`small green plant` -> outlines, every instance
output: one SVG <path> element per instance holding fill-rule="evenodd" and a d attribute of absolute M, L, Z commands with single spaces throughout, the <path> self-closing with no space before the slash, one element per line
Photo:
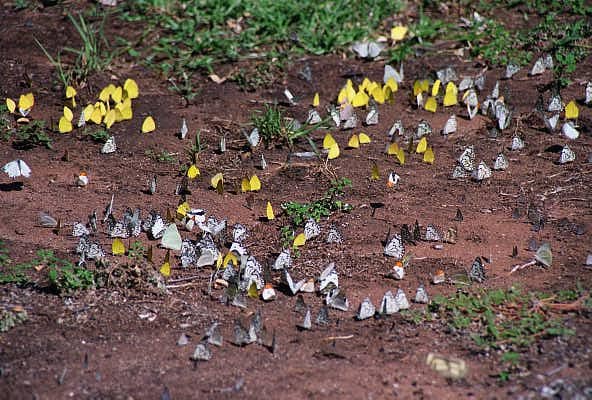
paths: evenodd
<path fill-rule="evenodd" d="M 199 154 L 203 152 L 204 148 L 201 141 L 201 131 L 198 129 L 196 133 L 194 141 L 188 151 L 188 155 L 190 159 L 190 163 L 196 163 L 199 157 Z"/>
<path fill-rule="evenodd" d="M 308 219 L 312 218 L 318 221 L 323 217 L 328 217 L 335 211 L 349 211 L 352 207 L 338 199 L 344 195 L 346 187 L 351 187 L 351 181 L 347 178 L 341 178 L 332 182 L 330 187 L 320 199 L 307 203 L 303 203 L 291 201 L 282 204 L 282 207 L 288 216 L 291 218 L 293 226 L 303 226 Z"/>
<path fill-rule="evenodd" d="M 103 144 L 108 140 L 110 136 L 109 132 L 105 129 L 98 129 L 87 133 L 88 136 L 95 142 Z"/>
<path fill-rule="evenodd" d="M 29 123 L 18 126 L 16 130 L 16 137 L 13 144 L 15 148 L 22 149 L 31 149 L 37 146 L 43 146 L 49 149 L 52 149 L 52 140 L 49 136 L 45 125 L 45 121 L 41 120 L 36 120 Z"/>
<path fill-rule="evenodd" d="M 8 110 L 7 106 L 4 104 L 0 104 L 0 140 L 5 141 L 9 141 L 14 132 L 12 121 L 13 121 Z"/>
<path fill-rule="evenodd" d="M 54 58 L 40 42 L 35 38 L 34 40 L 54 67 L 60 82 L 65 88 L 73 82 L 80 83 L 86 80 L 89 75 L 97 71 L 101 71 L 111 62 L 113 55 L 109 49 L 108 42 L 104 35 L 104 25 L 108 15 L 104 13 L 100 22 L 93 24 L 86 21 L 83 15 L 79 15 L 77 18 L 68 13 L 68 18 L 74 27 L 80 38 L 83 44 L 81 48 L 77 49 L 69 47 L 65 47 L 60 50 Z M 74 55 L 76 60 L 70 65 L 65 65 L 61 56 L 63 51 Z"/>
<path fill-rule="evenodd" d="M 141 241 L 135 241 L 130 244 L 128 251 L 128 257 L 133 265 L 137 265 L 141 263 L 145 258 L 146 248 Z"/>
<path fill-rule="evenodd" d="M 48 277 L 51 289 L 59 294 L 69 294 L 78 290 L 85 290 L 95 286 L 95 278 L 93 272 L 83 267 L 76 266 L 68 260 L 57 257 L 52 250 L 38 250 L 37 255 L 36 264 L 46 265 L 48 269 Z"/>
<path fill-rule="evenodd" d="M 29 0 L 15 0 L 14 3 L 14 9 L 18 11 L 26 9 L 30 7 L 30 3 Z"/>
<path fill-rule="evenodd" d="M 289 248 L 291 247 L 294 240 L 294 231 L 292 227 L 290 226 L 282 226 L 280 229 L 280 242 L 283 248 Z"/>
<path fill-rule="evenodd" d="M 157 153 L 154 150 L 150 149 L 145 151 L 145 155 L 151 159 L 157 162 L 162 163 L 174 163 L 177 161 L 176 157 L 177 153 L 174 153 L 163 150 Z"/>
<path fill-rule="evenodd" d="M 502 382 L 506 382 L 510 380 L 511 374 L 518 370 L 520 361 L 520 354 L 512 351 L 507 352 L 503 353 L 500 360 L 505 368 L 498 373 L 498 379 Z"/>
<path fill-rule="evenodd" d="M 467 331 L 475 343 L 481 347 L 487 348 L 491 347 L 508 351 L 512 347 L 516 348 L 529 345 L 536 339 L 542 337 L 569 335 L 575 333 L 563 325 L 560 319 L 547 317 L 533 309 L 532 302 L 534 294 L 529 295 L 521 292 L 518 288 L 513 287 L 507 290 L 501 289 L 468 293 L 459 292 L 449 297 L 439 295 L 434 297 L 429 306 L 429 310 L 435 313 L 453 329 L 459 331 Z"/>

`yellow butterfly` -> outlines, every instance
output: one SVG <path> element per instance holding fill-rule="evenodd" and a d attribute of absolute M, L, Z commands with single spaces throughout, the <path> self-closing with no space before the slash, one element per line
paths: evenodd
<path fill-rule="evenodd" d="M 368 105 L 369 100 L 369 96 L 363 91 L 361 90 L 353 97 L 352 102 L 352 106 L 355 107 L 360 107 Z"/>
<path fill-rule="evenodd" d="M 441 83 L 441 82 L 439 79 L 435 81 L 432 87 L 432 91 L 431 94 L 434 98 L 435 97 L 438 95 L 440 89 Z"/>
<path fill-rule="evenodd" d="M 124 84 L 123 88 L 126 94 L 126 97 L 130 99 L 134 99 L 138 97 L 139 95 L 139 89 L 137 83 L 132 79 L 127 79 L 124 83 Z"/>
<path fill-rule="evenodd" d="M 423 162 L 431 164 L 433 164 L 435 160 L 435 155 L 433 151 L 432 147 L 428 147 L 424 153 L 423 158 Z"/>
<path fill-rule="evenodd" d="M 223 193 L 223 175 L 222 173 L 218 173 L 212 177 L 211 180 L 211 186 L 218 191 L 219 195 Z"/>
<path fill-rule="evenodd" d="M 427 147 L 427 140 L 425 136 L 421 138 L 417 145 L 416 149 L 416 153 L 423 153 L 426 151 Z"/>
<path fill-rule="evenodd" d="M 335 142 L 329 149 L 328 154 L 328 159 L 334 159 L 338 157 L 339 157 L 340 153 L 339 145 Z"/>
<path fill-rule="evenodd" d="M 72 123 L 73 115 L 72 111 L 66 106 L 64 106 L 64 112 L 63 116 L 61 116 L 58 124 L 58 128 L 60 133 L 67 133 L 72 131 L 73 129 Z"/>
<path fill-rule="evenodd" d="M 432 96 L 430 96 L 426 101 L 424 107 L 425 110 L 428 111 L 435 113 L 437 109 L 437 105 L 436 98 Z"/>
<path fill-rule="evenodd" d="M 312 106 L 314 107 L 318 107 L 320 103 L 320 100 L 319 93 L 315 93 L 314 98 L 313 96 Z"/>
<path fill-rule="evenodd" d="M 114 90 L 112 90 L 110 94 L 111 98 L 115 103 L 119 103 L 122 101 L 123 91 L 122 87 L 121 86 L 117 86 Z"/>
<path fill-rule="evenodd" d="M 248 289 L 247 294 L 250 298 L 256 299 L 260 296 L 259 295 L 257 288 L 257 284 L 254 281 L 249 285 Z"/>
<path fill-rule="evenodd" d="M 190 210 L 190 207 L 188 203 L 187 202 L 183 202 L 178 206 L 176 211 L 179 216 L 180 214 L 181 218 L 187 216 L 187 212 Z"/>
<path fill-rule="evenodd" d="M 112 109 L 107 112 L 103 121 L 104 122 L 107 129 L 111 129 L 109 128 L 115 123 L 117 115 L 116 109 Z"/>
<path fill-rule="evenodd" d="M 385 84 L 386 87 L 388 87 L 394 92 L 398 91 L 398 84 L 394 78 L 393 77 L 389 77 L 387 80 L 387 82 Z"/>
<path fill-rule="evenodd" d="M 153 118 L 151 116 L 147 116 L 149 117 L 146 117 L 142 125 L 142 133 L 148 133 L 154 131 L 156 128 L 155 122 Z"/>
<path fill-rule="evenodd" d="M 99 95 L 99 98 L 102 102 L 107 103 L 110 97 L 112 92 L 115 90 L 115 86 L 112 84 L 110 84 L 108 85 L 102 89 Z"/>
<path fill-rule="evenodd" d="M 16 105 L 15 101 L 10 98 L 6 98 L 6 106 L 10 113 L 14 113 L 16 109 Z"/>
<path fill-rule="evenodd" d="M 446 107 L 456 105 L 458 102 L 457 96 L 458 94 L 458 90 L 456 86 L 453 82 L 448 82 L 445 93 L 443 104 Z"/>
<path fill-rule="evenodd" d="M 193 179 L 199 176 L 200 174 L 200 170 L 195 166 L 197 165 L 193 164 L 188 168 L 187 172 L 187 176 L 189 179 Z"/>
<path fill-rule="evenodd" d="M 305 237 L 304 233 L 300 233 L 294 238 L 293 245 L 295 247 L 299 247 L 303 246 L 306 242 L 306 235 Z"/>
<path fill-rule="evenodd" d="M 112 247 L 112 254 L 115 255 L 121 255 L 125 254 L 126 249 L 124 244 L 122 240 L 118 238 L 117 238 L 113 240 Z"/>
<path fill-rule="evenodd" d="M 577 119 L 579 115 L 579 110 L 574 100 L 572 100 L 566 105 L 565 110 L 565 118 L 568 119 Z"/>
<path fill-rule="evenodd" d="M 165 278 L 170 276 L 171 272 L 170 259 L 170 250 L 167 250 L 167 251 L 164 262 L 160 268 L 160 272 Z"/>
<path fill-rule="evenodd" d="M 371 142 L 370 138 L 367 134 L 363 133 L 359 133 L 361 134 L 353 134 L 350 138 L 348 142 L 348 147 L 353 148 L 359 148 L 360 144 L 367 144 Z"/>
<path fill-rule="evenodd" d="M 397 143 L 396 142 L 392 142 L 387 148 L 387 151 L 386 151 L 388 155 L 394 155 L 398 153 L 399 147 Z"/>
<path fill-rule="evenodd" d="M 256 175 L 254 175 L 249 178 L 243 178 L 241 182 L 241 188 L 242 192 L 255 191 L 257 191 L 261 189 L 261 183 L 259 179 Z"/>
<path fill-rule="evenodd" d="M 72 107 L 76 108 L 76 104 L 75 97 L 77 94 L 76 90 L 71 86 L 67 86 L 66 91 L 66 99 L 71 99 L 72 101 Z"/>
<path fill-rule="evenodd" d="M 323 141 L 323 149 L 329 150 L 336 142 L 332 135 L 329 133 L 327 133 L 324 138 Z"/>
<path fill-rule="evenodd" d="M 400 165 L 403 165 L 405 162 L 405 154 L 403 149 L 402 148 L 398 148 L 397 152 L 395 154 Z"/>
<path fill-rule="evenodd" d="M 29 113 L 34 104 L 34 97 L 32 93 L 28 93 L 28 94 L 21 95 L 19 99 L 18 106 L 19 111 L 22 116 L 26 117 Z"/>
<path fill-rule="evenodd" d="M 378 167 L 376 163 L 374 163 L 372 168 L 371 175 L 371 180 L 379 180 L 380 178 L 380 173 Z"/>
<path fill-rule="evenodd" d="M 386 96 L 384 91 L 383 90 L 380 86 L 376 86 L 376 87 L 372 89 L 371 94 L 373 99 L 379 104 L 383 104 L 386 100 L 387 96 Z"/>
<path fill-rule="evenodd" d="M 98 106 L 88 105 L 93 108 L 92 109 L 92 113 L 90 115 L 89 120 L 93 122 L 97 125 L 101 123 L 102 119 L 103 116 L 101 112 L 101 108 Z M 86 115 L 85 113 L 85 117 L 86 119 Z"/>
<path fill-rule="evenodd" d="M 400 41 L 404 39 L 408 31 L 408 27 L 400 25 L 401 26 L 396 26 L 392 28 L 391 29 L 391 39 L 394 41 Z"/>
<path fill-rule="evenodd" d="M 268 200 L 266 207 L 266 215 L 268 220 L 272 220 L 275 219 L 275 215 L 271 204 Z"/>

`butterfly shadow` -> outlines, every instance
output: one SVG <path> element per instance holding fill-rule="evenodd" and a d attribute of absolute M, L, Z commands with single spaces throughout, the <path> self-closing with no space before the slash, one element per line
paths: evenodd
<path fill-rule="evenodd" d="M 4 183 L 0 183 L 0 191 L 5 192 L 18 191 L 22 191 L 25 184 L 21 181 L 14 181 L 16 182 Z"/>

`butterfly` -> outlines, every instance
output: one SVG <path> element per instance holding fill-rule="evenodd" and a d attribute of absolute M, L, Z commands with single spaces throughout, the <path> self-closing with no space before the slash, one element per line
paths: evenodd
<path fill-rule="evenodd" d="M 294 97 L 294 96 L 289 89 L 286 88 L 284 91 L 284 95 L 288 101 L 289 104 L 291 105 L 295 105 L 296 103 Z"/>
<path fill-rule="evenodd" d="M 361 134 L 355 134 L 351 136 L 348 142 L 348 147 L 351 148 L 359 148 L 361 143 L 362 144 L 367 144 L 371 142 L 370 138 L 367 134 L 363 133 L 359 133 Z"/>
<path fill-rule="evenodd" d="M 457 74 L 455 70 L 452 66 L 449 66 L 445 68 L 437 71 L 436 73 L 438 80 L 439 80 L 444 84 L 446 84 L 452 81 L 454 81 L 458 79 Z"/>
<path fill-rule="evenodd" d="M 223 174 L 221 172 L 216 174 L 212 177 L 210 182 L 212 187 L 219 193 L 217 194 L 223 194 L 224 182 Z"/>
<path fill-rule="evenodd" d="M 81 262 L 84 263 L 88 259 L 95 260 L 99 260 L 105 257 L 105 254 L 99 243 L 91 242 L 88 238 L 88 236 L 81 236 L 77 248 L 77 253 L 81 254 Z"/>
<path fill-rule="evenodd" d="M 421 138 L 418 143 L 415 152 L 418 153 L 424 153 L 427 149 L 427 147 L 428 143 L 426 138 L 425 136 Z"/>
<path fill-rule="evenodd" d="M 497 103 L 495 109 L 495 113 L 498 123 L 499 130 L 503 130 L 508 128 L 512 117 L 512 112 L 508 109 L 506 105 L 502 103 Z"/>
<path fill-rule="evenodd" d="M 341 233 L 339 231 L 335 225 L 331 225 L 329 228 L 326 240 L 326 243 L 331 244 L 333 243 L 340 244 L 343 242 L 343 238 Z"/>
<path fill-rule="evenodd" d="M 287 269 L 283 269 L 283 284 L 289 288 L 292 295 L 296 295 L 296 294 L 302 287 L 305 283 L 304 279 L 299 281 L 295 283 L 292 278 Z"/>
<path fill-rule="evenodd" d="M 399 71 L 395 70 L 391 65 L 385 64 L 383 78 L 383 84 L 387 84 L 391 78 L 392 79 L 398 84 L 402 83 L 404 78 L 404 75 L 403 64 L 401 64 Z"/>
<path fill-rule="evenodd" d="M 579 115 L 579 110 L 574 100 L 571 100 L 565 107 L 565 118 L 569 120 L 570 119 L 577 119 Z"/>
<path fill-rule="evenodd" d="M 176 224 L 172 223 L 167 226 L 162 234 L 161 241 L 161 245 L 163 248 L 180 251 L 182 247 L 182 239 L 177 228 Z"/>
<path fill-rule="evenodd" d="M 204 338 L 208 340 L 207 341 L 208 343 L 219 347 L 222 346 L 223 342 L 223 337 L 219 327 L 219 323 L 215 322 L 207 329 L 204 335 Z"/>
<path fill-rule="evenodd" d="M 362 320 L 370 318 L 376 313 L 376 310 L 370 299 L 367 297 L 361 302 L 356 315 L 356 319 L 358 320 Z"/>
<path fill-rule="evenodd" d="M 440 269 L 436 271 L 436 272 L 432 277 L 432 282 L 433 284 L 437 284 L 444 283 L 445 281 L 445 274 L 443 270 L 441 269 Z"/>
<path fill-rule="evenodd" d="M 64 105 L 63 114 L 60 118 L 58 124 L 58 129 L 60 133 L 67 133 L 72 131 L 73 129 L 72 123 L 73 117 L 73 113 L 69 107 L 65 106 Z"/>
<path fill-rule="evenodd" d="M 352 46 L 352 50 L 361 58 L 372 60 L 379 56 L 379 55 L 386 46 L 387 45 L 383 43 L 379 43 L 375 41 L 361 41 L 355 42 Z"/>
<path fill-rule="evenodd" d="M 451 176 L 452 179 L 457 179 L 466 178 L 468 175 L 467 171 L 461 166 L 460 165 L 456 165 L 454 168 L 452 173 Z"/>
<path fill-rule="evenodd" d="M 116 238 L 112 243 L 112 254 L 115 255 L 124 255 L 126 251 L 124 243 L 118 238 Z"/>
<path fill-rule="evenodd" d="M 332 106 L 328 106 L 327 109 L 333 121 L 337 128 L 339 128 L 341 122 L 340 113 L 338 109 L 336 107 Z"/>
<path fill-rule="evenodd" d="M 407 224 L 403 224 L 401 227 L 400 232 L 401 239 L 403 244 L 407 243 L 415 245 L 416 244 L 412 237 L 411 233 Z"/>
<path fill-rule="evenodd" d="M 88 236 L 90 233 L 88 229 L 87 229 L 85 225 L 79 222 L 76 222 L 73 226 L 72 232 L 72 236 L 77 237 Z"/>
<path fill-rule="evenodd" d="M 319 114 L 317 110 L 313 109 L 312 109 L 308 111 L 308 116 L 306 120 L 306 123 L 310 125 L 317 124 L 323 121 Z"/>
<path fill-rule="evenodd" d="M 496 170 L 504 170 L 508 168 L 509 164 L 508 160 L 504 154 L 503 153 L 499 153 L 496 158 L 494 164 L 493 169 Z"/>
<path fill-rule="evenodd" d="M 113 193 L 110 201 L 107 205 L 105 209 L 104 214 L 103 223 L 105 223 L 112 214 L 113 210 L 114 195 Z"/>
<path fill-rule="evenodd" d="M 432 128 L 430 124 L 426 120 L 422 120 L 418 125 L 416 132 L 415 139 L 419 139 L 432 133 Z"/>
<path fill-rule="evenodd" d="M 458 89 L 460 91 L 465 91 L 474 87 L 474 79 L 471 77 L 464 77 L 459 84 Z"/>
<path fill-rule="evenodd" d="M 405 249 L 404 244 L 400 235 L 399 234 L 395 234 L 386 245 L 384 249 L 384 255 L 395 258 L 397 261 L 403 258 L 405 253 Z"/>
<path fill-rule="evenodd" d="M 428 304 L 429 302 L 428 294 L 423 285 L 419 285 L 416 291 L 416 292 L 414 300 L 415 303 L 424 304 Z"/>
<path fill-rule="evenodd" d="M 413 232 L 413 240 L 416 241 L 420 241 L 421 239 L 421 232 L 419 224 L 417 220 L 415 220 Z"/>
<path fill-rule="evenodd" d="M 545 64 L 542 57 L 539 57 L 535 62 L 529 73 L 530 76 L 533 76 L 542 74 L 545 70 L 546 69 Z"/>
<path fill-rule="evenodd" d="M 457 229 L 453 227 L 450 227 L 444 234 L 442 240 L 443 242 L 447 243 L 452 244 L 456 243 L 457 237 Z"/>
<path fill-rule="evenodd" d="M 511 146 L 511 150 L 515 151 L 522 150 L 525 146 L 525 144 L 523 140 L 518 136 L 514 136 L 512 140 Z"/>
<path fill-rule="evenodd" d="M 261 170 L 265 170 L 266 169 L 268 165 L 263 154 L 261 154 L 261 159 L 260 166 Z"/>
<path fill-rule="evenodd" d="M 374 125 L 378 124 L 379 117 L 379 113 L 376 107 L 372 107 L 368 113 L 365 120 L 366 125 Z"/>
<path fill-rule="evenodd" d="M 586 86 L 585 93 L 585 97 L 584 102 L 587 106 L 588 105 L 592 103 L 592 81 L 589 81 Z"/>
<path fill-rule="evenodd" d="M 381 301 L 378 311 L 380 314 L 389 315 L 393 314 L 399 311 L 398 305 L 392 292 L 389 289 L 384 295 Z"/>
<path fill-rule="evenodd" d="M 400 176 L 394 172 L 390 172 L 388 177 L 387 180 L 387 186 L 388 188 L 392 188 L 396 186 L 400 179 Z"/>
<path fill-rule="evenodd" d="M 302 330 L 310 330 L 312 327 L 312 323 L 311 312 L 309 307 L 307 307 L 306 310 L 304 318 L 298 325 L 297 323 L 297 327 Z"/>
<path fill-rule="evenodd" d="M 39 215 L 39 225 L 43 227 L 50 228 L 54 228 L 58 227 L 58 221 L 50 215 L 46 213 L 42 212 L 39 212 L 38 217 Z"/>
<path fill-rule="evenodd" d="M 149 180 L 148 185 L 148 193 L 152 195 L 153 195 L 156 193 L 157 187 L 157 175 L 153 175 L 152 179 Z"/>
<path fill-rule="evenodd" d="M 545 115 L 543 115 L 545 125 L 549 131 L 549 132 L 553 132 L 556 128 L 560 115 L 559 113 L 555 113 L 548 117 Z"/>
<path fill-rule="evenodd" d="M 579 131 L 575 128 L 571 122 L 565 122 L 562 127 L 562 133 L 568 138 L 574 140 L 578 138 L 579 136 Z"/>
<path fill-rule="evenodd" d="M 182 268 L 186 268 L 192 265 L 195 265 L 197 261 L 197 251 L 196 247 L 192 241 L 188 239 L 182 241 L 180 253 L 180 257 Z"/>
<path fill-rule="evenodd" d="M 254 148 L 258 146 L 260 142 L 261 138 L 260 135 L 259 130 L 256 126 L 250 133 L 249 135 L 245 135 L 249 144 L 250 147 Z"/>
<path fill-rule="evenodd" d="M 564 145 L 560 155 L 559 161 L 558 159 L 559 164 L 564 164 L 575 161 L 576 157 L 576 154 L 570 149 L 568 145 Z"/>
<path fill-rule="evenodd" d="M 104 144 L 101 149 L 101 153 L 104 154 L 108 154 L 113 153 L 116 151 L 117 147 L 115 142 L 115 138 L 114 136 L 110 136 L 106 142 Z"/>
<path fill-rule="evenodd" d="M 474 79 L 475 88 L 476 87 L 479 91 L 483 91 L 485 84 L 485 75 L 483 74 L 478 76 Z"/>
<path fill-rule="evenodd" d="M 277 270 L 290 269 L 292 266 L 292 259 L 291 255 L 290 250 L 289 248 L 285 248 L 280 252 L 274 263 L 272 267 L 273 270 Z"/>
<path fill-rule="evenodd" d="M 188 131 L 188 128 L 185 117 L 184 119 L 183 117 L 181 127 L 179 133 L 180 140 L 181 139 L 185 139 L 187 135 Z"/>
<path fill-rule="evenodd" d="M 404 133 L 404 128 L 401 120 L 396 120 L 398 121 L 395 121 L 388 133 L 388 137 L 392 140 L 393 137 L 396 132 L 401 137 Z"/>
<path fill-rule="evenodd" d="M 465 171 L 473 171 L 475 168 L 475 159 L 474 146 L 471 145 L 466 148 L 461 155 L 458 160 L 459 163 Z"/>
<path fill-rule="evenodd" d="M 395 296 L 395 301 L 397 304 L 399 308 L 399 310 L 409 309 L 410 305 L 408 301 L 404 291 L 403 290 L 399 288 L 396 293 Z"/>
<path fill-rule="evenodd" d="M 481 161 L 477 167 L 472 173 L 472 178 L 477 181 L 482 181 L 482 180 L 490 178 L 492 174 L 490 168 L 484 163 L 486 162 Z"/>
<path fill-rule="evenodd" d="M 154 120 L 151 116 L 147 116 L 149 117 L 146 117 L 142 124 L 142 128 L 141 129 L 142 133 L 148 133 L 153 131 L 156 129 L 156 125 Z"/>
<path fill-rule="evenodd" d="M 157 214 L 154 218 L 152 224 L 150 228 L 150 232 L 153 239 L 161 239 L 167 227 L 163 219 L 160 215 Z"/>
<path fill-rule="evenodd" d="M 246 288 L 250 287 L 252 283 L 255 283 L 257 290 L 261 290 L 264 286 L 263 271 L 261 264 L 256 260 L 254 256 L 247 256 L 246 261 L 245 259 L 242 275 L 242 284 L 247 283 Z"/>
<path fill-rule="evenodd" d="M 562 101 L 560 95 L 556 95 L 552 96 L 549 103 L 547 111 L 552 112 L 560 112 L 563 110 L 563 106 Z"/>
<path fill-rule="evenodd" d="M 469 116 L 469 119 L 473 119 L 476 115 L 479 107 L 479 104 L 476 92 L 474 90 L 470 89 L 463 95 L 464 101 L 467 107 L 467 112 Z"/>
<path fill-rule="evenodd" d="M 429 97 L 428 97 L 424 105 L 424 109 L 433 113 L 435 113 L 437 109 L 437 103 L 435 97 L 431 96 Z M 420 106 L 420 102 L 418 100 L 418 107 Z M 418 95 L 421 96 L 421 95 L 422 94 Z"/>
<path fill-rule="evenodd" d="M 457 122 L 456 117 L 457 116 L 454 115 L 450 116 L 445 125 L 442 131 L 443 136 L 444 135 L 448 135 L 456 132 L 457 128 Z"/>
<path fill-rule="evenodd" d="M 31 170 L 29 166 L 21 159 L 17 159 L 8 163 L 3 166 L 3 171 L 11 178 L 15 178 L 23 176 L 24 177 L 29 178 L 31 174 Z"/>
<path fill-rule="evenodd" d="M 257 175 L 253 175 L 249 178 L 243 178 L 241 182 L 241 190 L 242 192 L 255 191 L 259 191 L 261 188 L 261 183 Z"/>
<path fill-rule="evenodd" d="M 327 293 L 325 299 L 325 303 L 329 306 L 336 309 L 343 311 L 348 311 L 349 307 L 349 302 L 346 295 L 343 291 L 338 288 L 334 288 Z"/>
<path fill-rule="evenodd" d="M 239 223 L 238 223 L 233 226 L 233 230 L 232 234 L 233 238 L 233 241 L 237 243 L 242 243 L 246 240 L 248 236 L 248 232 L 246 227 L 243 225 Z"/>
<path fill-rule="evenodd" d="M 425 239 L 427 241 L 441 241 L 441 235 L 439 231 L 434 225 L 430 224 L 428 224 L 426 228 Z"/>
<path fill-rule="evenodd" d="M 520 67 L 519 66 L 511 62 L 506 65 L 505 76 L 506 79 L 511 79 L 514 75 L 520 71 Z"/>
<path fill-rule="evenodd" d="M 358 126 L 359 120 L 357 114 L 353 111 L 350 117 L 349 115 L 349 118 L 345 119 L 342 128 L 342 130 L 354 129 Z"/>
<path fill-rule="evenodd" d="M 319 291 L 324 294 L 330 291 L 335 288 L 339 288 L 339 281 L 337 272 L 335 268 L 335 263 L 331 261 L 321 273 L 319 279 Z"/>
<path fill-rule="evenodd" d="M 107 221 L 107 225 L 106 230 L 107 234 L 112 238 L 128 238 L 130 235 L 129 231 L 123 222 L 124 221 L 116 221 L 112 214 Z"/>
<path fill-rule="evenodd" d="M 485 281 L 486 277 L 483 263 L 480 257 L 476 257 L 471 266 L 469 273 L 469 277 L 471 281 L 475 281 L 481 283 Z"/>

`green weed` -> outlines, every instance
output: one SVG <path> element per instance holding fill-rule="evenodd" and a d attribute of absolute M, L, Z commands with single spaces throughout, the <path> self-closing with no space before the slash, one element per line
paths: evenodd
<path fill-rule="evenodd" d="M 95 142 L 103 144 L 106 143 L 110 136 L 109 132 L 105 129 L 98 129 L 87 133 L 88 136 Z"/>
<path fill-rule="evenodd" d="M 146 248 L 141 241 L 134 241 L 129 246 L 127 255 L 130 260 L 132 265 L 140 265 L 144 259 L 146 252 Z"/>
<path fill-rule="evenodd" d="M 176 153 L 169 152 L 165 150 L 163 150 L 159 152 L 158 153 L 151 149 L 149 149 L 144 152 L 146 156 L 154 161 L 161 163 L 175 163 L 177 162 Z"/>
<path fill-rule="evenodd" d="M 8 141 L 14 133 L 14 128 L 12 123 L 12 119 L 8 110 L 7 106 L 4 104 L 0 104 L 0 140 L 4 141 Z"/>
<path fill-rule="evenodd" d="M 352 207 L 339 199 L 345 194 L 345 189 L 351 186 L 351 181 L 347 178 L 341 178 L 332 182 L 330 187 L 320 199 L 306 203 L 295 202 L 293 201 L 282 203 L 281 207 L 291 219 L 293 226 L 303 226 L 308 219 L 312 218 L 317 221 L 324 217 L 328 217 L 335 211 L 349 211 Z"/>
<path fill-rule="evenodd" d="M 43 146 L 48 149 L 52 149 L 52 140 L 49 136 L 46 128 L 45 121 L 41 120 L 36 120 L 27 124 L 19 125 L 16 130 L 13 146 L 18 149 L 31 149 L 37 146 Z"/>

